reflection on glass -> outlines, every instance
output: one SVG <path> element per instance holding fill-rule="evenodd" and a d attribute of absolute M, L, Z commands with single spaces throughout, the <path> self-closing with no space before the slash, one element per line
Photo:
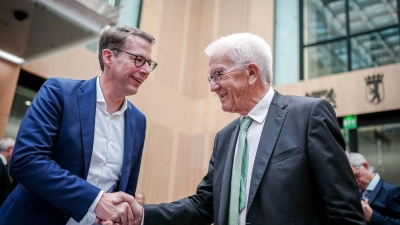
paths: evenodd
<path fill-rule="evenodd" d="M 16 88 L 15 94 L 13 100 L 12 106 L 10 114 L 6 128 L 5 135 L 9 137 L 16 138 L 22 119 L 29 106 L 29 105 L 26 104 L 27 101 L 32 102 L 37 92 L 31 89 L 18 85 Z"/>
<path fill-rule="evenodd" d="M 330 42 L 330 43 L 307 47 L 304 50 L 304 75 L 305 79 L 308 79 L 331 74 L 343 72 L 347 71 L 348 63 L 347 50 L 345 41 L 339 41 L 335 42 Z"/>
<path fill-rule="evenodd" d="M 360 127 L 358 130 L 358 139 L 359 153 L 361 153 L 374 168 L 374 172 L 378 172 L 382 179 L 400 186 L 400 176 L 398 176 L 398 171 L 400 171 L 400 123 L 393 123 L 395 124 L 377 125 L 365 127 Z"/>
<path fill-rule="evenodd" d="M 341 37 L 346 35 L 346 28 L 345 5 L 345 0 L 304 0 L 304 18 L 303 16 L 304 24 L 304 42 L 306 45 L 334 38 Z"/>
<path fill-rule="evenodd" d="M 351 51 L 352 59 L 352 69 L 354 70 L 371 67 L 379 66 L 392 63 L 400 62 L 400 46 L 399 33 L 398 28 L 391 28 L 379 32 L 375 32 L 363 35 L 357 36 L 351 39 L 352 53 Z"/>
<path fill-rule="evenodd" d="M 366 31 L 384 27 L 397 24 L 398 23 L 397 6 L 397 0 L 350 0 L 349 4 L 350 8 L 349 17 L 350 15 L 350 31 L 352 34 Z"/>

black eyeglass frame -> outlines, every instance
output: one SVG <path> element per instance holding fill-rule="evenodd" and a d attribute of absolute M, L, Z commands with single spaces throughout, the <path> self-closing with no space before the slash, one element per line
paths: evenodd
<path fill-rule="evenodd" d="M 149 66 L 150 70 L 150 72 L 154 71 L 154 70 L 157 66 L 158 65 L 155 61 L 151 60 L 146 60 L 143 56 L 134 54 L 126 51 L 115 48 L 109 50 L 114 50 L 118 51 L 123 52 L 130 55 L 135 57 L 134 59 L 134 63 L 136 67 L 140 68 L 141 67 L 147 62 Z M 137 58 L 141 58 L 143 59 L 143 63 L 139 64 Z"/>

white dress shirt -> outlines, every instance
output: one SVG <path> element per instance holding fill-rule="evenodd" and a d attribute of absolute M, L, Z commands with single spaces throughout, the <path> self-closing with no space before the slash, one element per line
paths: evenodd
<path fill-rule="evenodd" d="M 366 189 L 367 190 L 373 191 L 379 182 L 380 181 L 380 177 L 378 173 L 377 174 L 376 172 L 374 177 L 369 184 Z"/>
<path fill-rule="evenodd" d="M 104 192 L 114 192 L 117 184 L 120 179 L 124 152 L 124 114 L 127 107 L 127 101 L 126 98 L 120 110 L 111 115 L 107 111 L 107 106 L 99 82 L 100 76 L 98 76 L 96 84 L 96 109 L 94 135 L 92 155 L 87 179 L 86 181 L 95 186 L 101 189 L 97 197 L 88 210 L 88 212 L 80 222 L 78 223 L 71 218 L 66 225 L 86 224 L 84 225 L 94 224 L 96 216 L 93 212 L 103 193 Z"/>
<path fill-rule="evenodd" d="M 255 158 L 260 140 L 266 117 L 274 94 L 274 91 L 271 86 L 267 93 L 255 107 L 251 110 L 247 116 L 252 118 L 253 121 L 247 132 L 247 138 L 249 154 L 248 167 L 246 183 L 246 203 L 245 208 L 241 211 L 239 215 L 240 225 L 246 225 L 246 219 L 247 205 L 250 188 L 251 180 L 254 164 Z M 236 143 L 235 154 L 235 160 L 236 158 L 237 147 L 238 143 Z M 240 116 L 241 120 L 244 116 Z"/>

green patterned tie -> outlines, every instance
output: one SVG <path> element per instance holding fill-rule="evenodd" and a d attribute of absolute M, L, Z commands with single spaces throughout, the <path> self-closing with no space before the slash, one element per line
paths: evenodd
<path fill-rule="evenodd" d="M 240 127 L 236 157 L 234 161 L 233 168 L 231 183 L 230 207 L 229 210 L 229 225 L 239 225 L 239 213 L 245 208 L 246 202 L 246 185 L 248 162 L 248 157 L 247 137 L 247 131 L 253 120 L 249 117 L 243 117 Z"/>

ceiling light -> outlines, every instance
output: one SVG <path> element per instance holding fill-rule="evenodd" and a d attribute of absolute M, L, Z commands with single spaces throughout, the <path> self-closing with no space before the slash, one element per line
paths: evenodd
<path fill-rule="evenodd" d="M 25 60 L 24 59 L 7 52 L 0 50 L 0 58 L 2 58 L 8 61 L 12 62 L 16 64 L 21 64 L 25 63 Z"/>

